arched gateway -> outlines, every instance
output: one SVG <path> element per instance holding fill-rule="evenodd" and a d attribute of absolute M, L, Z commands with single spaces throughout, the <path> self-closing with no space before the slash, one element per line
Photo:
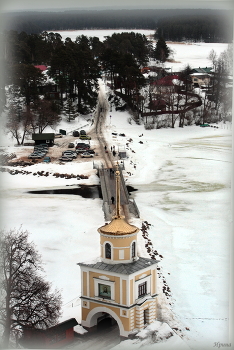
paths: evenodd
<path fill-rule="evenodd" d="M 120 173 L 117 164 L 116 177 L 116 214 L 110 223 L 103 226 L 98 229 L 100 236 L 100 259 L 94 263 L 79 263 L 81 270 L 82 289 L 81 293 L 82 305 L 82 325 L 87 328 L 95 327 L 102 316 L 108 314 L 117 322 L 120 332 L 120 336 L 127 337 L 133 329 L 142 329 L 145 323 L 151 323 L 156 317 L 156 275 L 157 261 L 137 256 L 137 234 L 139 230 L 137 227 L 126 222 L 124 216 L 120 215 Z"/>

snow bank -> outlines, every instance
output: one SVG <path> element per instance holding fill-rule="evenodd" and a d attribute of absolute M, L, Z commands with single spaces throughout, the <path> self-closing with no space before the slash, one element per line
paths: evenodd
<path fill-rule="evenodd" d="M 190 349 L 190 347 L 184 342 L 182 338 L 177 335 L 169 326 L 168 324 L 159 321 L 155 321 L 144 329 L 136 334 L 137 339 L 127 340 L 122 342 L 116 346 L 111 349 L 115 350 L 134 349 L 144 348 L 144 350 L 163 349 Z"/>

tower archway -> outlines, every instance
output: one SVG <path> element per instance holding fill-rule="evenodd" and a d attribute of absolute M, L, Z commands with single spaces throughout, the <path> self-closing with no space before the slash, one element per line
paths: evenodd
<path fill-rule="evenodd" d="M 103 319 L 108 318 L 108 314 L 117 324 L 119 329 L 120 335 L 121 336 L 125 337 L 129 335 L 127 333 L 124 329 L 122 323 L 120 319 L 116 313 L 110 309 L 106 307 L 97 307 L 93 309 L 92 309 L 87 316 L 86 320 L 84 324 L 86 327 L 90 328 L 95 326 Z"/>
<path fill-rule="evenodd" d="M 103 312 L 102 315 L 103 316 L 98 317 L 97 322 L 97 329 L 98 331 L 102 331 L 112 327 L 113 326 L 117 325 L 117 321 L 108 313 Z"/>

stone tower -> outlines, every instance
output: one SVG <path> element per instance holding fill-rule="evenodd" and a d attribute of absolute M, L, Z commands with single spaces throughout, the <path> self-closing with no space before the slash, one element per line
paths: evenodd
<path fill-rule="evenodd" d="M 118 167 L 115 172 L 116 180 L 116 212 L 110 223 L 103 226 L 98 229 L 100 236 L 100 257 L 96 263 L 79 263 L 81 270 L 81 275 L 82 325 L 87 328 L 95 327 L 99 321 L 106 317 L 110 317 L 116 321 L 119 327 L 121 337 L 127 337 L 135 329 L 141 330 L 147 322 L 149 325 L 156 317 L 156 302 L 157 290 L 156 292 L 157 261 L 137 256 L 137 236 L 139 229 L 135 226 L 128 223 L 120 212 L 120 174 Z"/>

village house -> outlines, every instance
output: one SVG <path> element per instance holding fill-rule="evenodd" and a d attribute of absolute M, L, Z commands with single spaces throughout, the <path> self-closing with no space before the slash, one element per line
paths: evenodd
<path fill-rule="evenodd" d="M 47 73 L 48 67 L 44 65 L 38 65 L 33 67 L 40 69 L 41 72 L 43 72 L 44 76 L 46 79 L 44 84 L 37 87 L 38 89 L 39 94 L 44 95 L 48 98 L 53 100 L 61 98 L 60 97 L 60 89 L 58 85 L 54 80 L 54 79 L 49 78 L 48 74 Z"/>
<path fill-rule="evenodd" d="M 72 318 L 67 320 L 52 327 L 45 329 L 38 329 L 27 327 L 23 327 L 23 335 L 20 340 L 20 344 L 26 348 L 35 349 L 33 348 L 45 349 L 49 349 L 60 348 L 69 344 L 74 341 L 74 326 L 78 325 L 78 324 L 75 318 Z"/>
<path fill-rule="evenodd" d="M 167 92 L 175 92 L 180 81 L 180 84 L 184 83 L 180 80 L 179 75 L 168 75 L 164 77 L 153 82 L 152 83 L 153 89 L 153 93 L 155 94 L 159 94 Z"/>
<path fill-rule="evenodd" d="M 198 67 L 200 68 L 193 68 L 191 73 L 190 76 L 192 80 L 193 87 L 200 87 L 200 88 L 208 86 L 210 82 L 212 70 L 212 67 L 208 67 L 202 68 Z"/>
<path fill-rule="evenodd" d="M 32 135 L 32 139 L 35 143 L 35 145 L 43 144 L 46 143 L 49 147 L 54 145 L 55 134 L 53 133 L 33 133 Z"/>

